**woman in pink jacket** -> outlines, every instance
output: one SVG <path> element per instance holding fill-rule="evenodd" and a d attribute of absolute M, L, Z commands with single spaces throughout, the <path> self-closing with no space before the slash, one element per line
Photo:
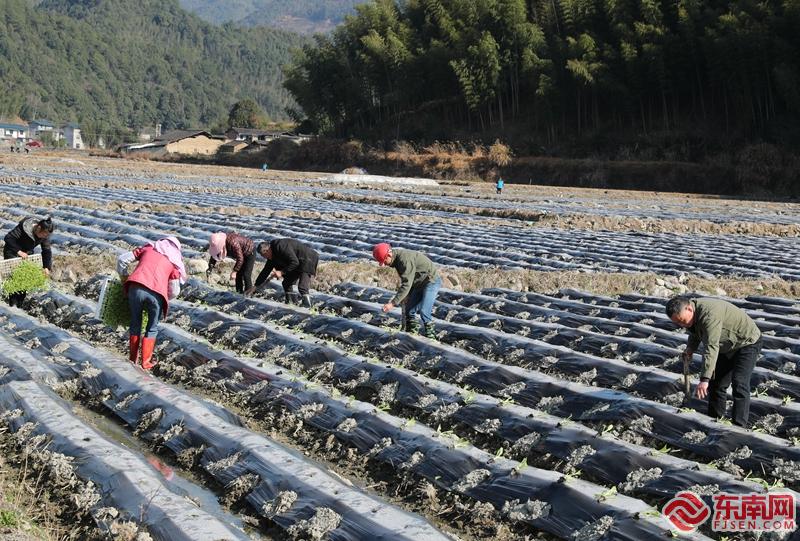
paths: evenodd
<path fill-rule="evenodd" d="M 187 276 L 182 258 L 180 242 L 174 237 L 168 237 L 120 255 L 117 262 L 117 270 L 124 282 L 124 291 L 128 298 L 131 312 L 129 347 L 129 356 L 131 363 L 137 363 L 139 350 L 141 344 L 141 365 L 147 371 L 157 364 L 152 358 L 157 336 L 159 320 L 167 314 L 169 299 L 175 298 L 180 290 L 180 284 L 185 282 Z M 142 338 L 142 314 L 145 310 L 148 316 L 147 325 Z M 135 269 L 128 277 L 128 267 L 135 260 L 139 261 Z"/>

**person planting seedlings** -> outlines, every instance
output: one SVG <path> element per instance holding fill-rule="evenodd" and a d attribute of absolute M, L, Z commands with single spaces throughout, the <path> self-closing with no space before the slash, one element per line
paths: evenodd
<path fill-rule="evenodd" d="M 438 292 L 442 285 L 442 281 L 433 262 L 421 252 L 401 249 L 393 249 L 389 243 L 381 243 L 374 246 L 373 251 L 373 258 L 382 266 L 390 266 L 398 272 L 401 282 L 396 294 L 392 300 L 383 306 L 383 311 L 388 312 L 398 305 L 404 305 L 404 327 L 407 332 L 419 332 L 420 328 L 415 315 L 419 314 L 422 324 L 421 334 L 431 339 L 436 339 L 433 324 L 432 310 Z"/>
<path fill-rule="evenodd" d="M 708 415 L 715 418 L 725 417 L 726 409 L 726 397 L 728 386 L 733 386 L 733 423 L 743 427 L 748 426 L 751 385 L 751 376 L 762 347 L 761 333 L 753 320 L 741 309 L 726 301 L 719 299 L 679 296 L 670 299 L 666 305 L 666 314 L 677 325 L 689 331 L 688 345 L 683 354 L 684 362 L 689 362 L 693 354 L 702 342 L 705 346 L 704 360 L 700 381 L 694 394 L 701 399 L 708 397 Z"/>
<path fill-rule="evenodd" d="M 292 288 L 297 281 L 301 304 L 307 308 L 311 308 L 311 300 L 309 290 L 312 279 L 316 276 L 319 257 L 318 253 L 309 246 L 297 240 L 289 238 L 285 238 L 259 243 L 258 253 L 267 260 L 263 269 L 256 279 L 255 286 L 247 291 L 246 295 L 251 295 L 255 290 L 273 278 L 283 278 L 282 285 L 284 290 L 285 300 L 287 304 L 295 302 L 293 296 Z"/>
<path fill-rule="evenodd" d="M 141 345 L 141 364 L 143 369 L 150 370 L 156 363 L 153 356 L 157 336 L 159 319 L 167 313 L 169 300 L 178 296 L 180 285 L 186 281 L 187 276 L 182 257 L 180 243 L 176 237 L 168 237 L 119 255 L 117 262 L 117 271 L 124 283 L 123 290 L 128 297 L 131 314 L 129 333 L 129 358 L 132 363 L 137 364 Z M 132 274 L 128 275 L 128 267 L 135 260 L 139 262 Z M 147 315 L 146 327 L 142 338 L 143 310 Z"/>
<path fill-rule="evenodd" d="M 4 259 L 21 258 L 25 259 L 32 254 L 37 246 L 41 246 L 42 260 L 42 265 L 45 275 L 49 276 L 52 269 L 52 251 L 49 238 L 54 230 L 54 225 L 51 218 L 39 219 L 28 217 L 20 221 L 4 238 L 5 243 L 3 255 Z M 8 295 L 8 303 L 12 306 L 21 306 L 26 296 L 25 290 Z"/>
<path fill-rule="evenodd" d="M 235 283 L 236 292 L 243 293 L 252 288 L 252 274 L 256 257 L 253 240 L 235 232 L 219 232 L 211 235 L 208 251 L 210 256 L 207 274 L 211 273 L 217 262 L 231 256 L 235 263 L 229 278 Z"/>

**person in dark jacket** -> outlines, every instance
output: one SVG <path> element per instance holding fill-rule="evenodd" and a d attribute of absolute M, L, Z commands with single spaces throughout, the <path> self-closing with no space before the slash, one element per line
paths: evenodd
<path fill-rule="evenodd" d="M 208 274 L 212 271 L 217 262 L 227 257 L 232 258 L 235 262 L 230 278 L 235 281 L 235 288 L 238 293 L 243 293 L 252 288 L 252 274 L 256 257 L 253 241 L 249 238 L 234 232 L 224 233 L 220 232 L 212 234 L 208 250 L 210 255 Z"/>
<path fill-rule="evenodd" d="M 261 242 L 258 246 L 258 251 L 267 261 L 263 269 L 256 280 L 255 285 L 247 294 L 251 294 L 256 289 L 273 278 L 283 278 L 282 284 L 284 291 L 286 304 L 294 301 L 292 291 L 293 286 L 297 282 L 302 305 L 308 308 L 312 307 L 309 291 L 310 282 L 316 274 L 319 257 L 318 253 L 307 245 L 295 239 L 285 238 L 273 240 L 269 242 Z"/>
<path fill-rule="evenodd" d="M 24 259 L 33 254 L 36 247 L 41 245 L 42 263 L 45 274 L 49 275 L 52 268 L 52 251 L 49 238 L 54 230 L 54 225 L 51 218 L 39 219 L 29 217 L 24 219 L 6 235 L 3 255 L 5 259 L 20 258 Z M 20 306 L 27 295 L 23 292 L 9 296 L 8 302 L 12 306 Z"/>
<path fill-rule="evenodd" d="M 373 249 L 373 256 L 380 266 L 389 266 L 395 269 L 399 275 L 401 280 L 400 286 L 392 300 L 383 306 L 383 311 L 388 312 L 398 305 L 404 305 L 404 329 L 408 332 L 419 332 L 419 325 L 416 320 L 417 313 L 422 321 L 422 334 L 431 340 L 436 338 L 433 323 L 432 309 L 438 292 L 442 285 L 442 281 L 433 262 L 425 255 L 420 252 L 410 250 L 394 249 L 387 243 L 379 243 Z"/>
<path fill-rule="evenodd" d="M 751 389 L 751 376 L 760 354 L 762 343 L 761 331 L 745 311 L 729 302 L 720 299 L 679 296 L 671 299 L 666 306 L 666 314 L 677 326 L 687 329 L 689 333 L 687 346 L 682 355 L 687 362 L 702 342 L 705 346 L 702 374 L 695 395 L 701 399 L 708 397 L 708 413 L 710 417 L 719 418 L 726 416 L 727 390 L 732 384 L 733 408 L 732 416 L 734 424 L 744 427 L 748 427 Z"/>

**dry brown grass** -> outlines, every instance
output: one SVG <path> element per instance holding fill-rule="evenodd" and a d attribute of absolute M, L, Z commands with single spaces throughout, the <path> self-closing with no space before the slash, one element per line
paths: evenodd
<path fill-rule="evenodd" d="M 27 466 L 26 462 L 16 465 L 8 461 L 3 454 L 0 454 L 0 541 L 58 541 L 67 538 L 70 529 L 69 525 L 58 520 L 61 509 L 59 505 L 50 500 L 47 487 L 40 476 L 35 475 Z"/>
<path fill-rule="evenodd" d="M 504 167 L 508 165 L 512 162 L 513 154 L 510 147 L 499 140 L 496 140 L 489 148 L 487 158 L 495 165 L 499 167 Z"/>

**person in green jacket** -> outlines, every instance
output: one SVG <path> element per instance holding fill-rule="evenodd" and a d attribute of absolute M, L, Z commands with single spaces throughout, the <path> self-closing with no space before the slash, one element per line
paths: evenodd
<path fill-rule="evenodd" d="M 751 388 L 751 376 L 762 347 L 761 333 L 754 321 L 742 310 L 729 302 L 720 299 L 679 296 L 669 300 L 666 306 L 666 314 L 677 325 L 689 331 L 688 345 L 682 356 L 688 361 L 702 342 L 705 346 L 703 369 L 695 395 L 701 399 L 708 397 L 708 415 L 719 419 L 725 415 L 727 388 L 733 386 L 733 410 L 732 415 L 734 424 L 744 427 L 748 426 Z"/>
<path fill-rule="evenodd" d="M 418 332 L 420 328 L 415 317 L 418 313 L 422 322 L 422 334 L 431 340 L 436 338 L 433 323 L 432 310 L 438 292 L 442 284 L 442 280 L 431 260 L 420 252 L 401 249 L 394 249 L 387 243 L 379 243 L 373 249 L 373 256 L 380 266 L 389 266 L 394 268 L 399 274 L 401 281 L 400 286 L 392 300 L 383 306 L 383 311 L 388 312 L 398 305 L 404 304 L 404 327 L 407 332 Z"/>

